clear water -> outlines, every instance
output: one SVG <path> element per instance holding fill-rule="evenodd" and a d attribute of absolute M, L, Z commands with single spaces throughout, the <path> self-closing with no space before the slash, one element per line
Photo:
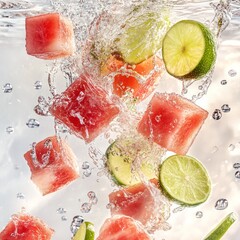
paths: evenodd
<path fill-rule="evenodd" d="M 64 90 L 78 74 L 78 65 L 75 58 L 65 61 L 43 61 L 27 55 L 25 51 L 25 44 L 24 17 L 45 12 L 58 11 L 67 16 L 71 17 L 75 24 L 78 47 L 78 51 L 81 52 L 88 28 L 95 17 L 104 9 L 111 9 L 115 6 L 124 6 L 128 7 L 131 3 L 144 2 L 139 0 L 125 1 L 98 0 L 18 1 L 0 1 L 0 70 L 1 74 L 0 85 L 2 89 L 0 93 L 1 102 L 0 129 L 0 165 L 1 169 L 0 180 L 1 184 L 0 193 L 0 229 L 4 227 L 8 221 L 10 216 L 23 208 L 32 214 L 41 218 L 50 226 L 56 230 L 53 240 L 62 240 L 71 239 L 72 233 L 82 218 L 93 222 L 97 233 L 105 218 L 110 216 L 107 194 L 116 188 L 104 171 L 104 161 L 102 157 L 107 147 L 122 131 L 117 122 L 111 124 L 111 128 L 93 142 L 89 147 L 82 140 L 70 135 L 65 127 L 55 122 L 48 112 L 48 103 L 55 94 Z M 223 216 L 232 211 L 239 214 L 240 210 L 239 199 L 239 172 L 240 144 L 240 127 L 239 123 L 240 109 L 239 97 L 240 93 L 239 65 L 240 61 L 240 1 L 204 1 L 196 0 L 176 1 L 165 1 L 163 2 L 173 9 L 172 21 L 176 21 L 184 18 L 199 20 L 209 25 L 218 37 L 218 56 L 215 69 L 212 76 L 199 82 L 183 83 L 165 74 L 159 84 L 157 91 L 174 91 L 196 101 L 199 105 L 208 110 L 209 116 L 191 148 L 188 154 L 196 157 L 202 161 L 208 170 L 212 181 L 212 192 L 207 202 L 197 207 L 183 209 L 177 205 L 173 204 L 169 223 L 172 229 L 168 231 L 155 231 L 155 239 L 175 240 L 202 239 Z M 23 157 L 24 152 L 32 148 L 31 144 L 54 134 L 54 128 L 58 131 L 61 137 L 67 139 L 78 159 L 81 177 L 70 185 L 53 194 L 42 197 L 30 179 L 30 171 Z M 239 218 L 226 235 L 226 239 L 238 240 L 239 234 Z M 219 212 L 215 207 L 217 200 L 227 199 L 228 207 Z M 136 113 L 144 109 L 149 98 L 135 109 Z M 216 24 L 222 18 L 224 20 L 220 31 Z M 162 1 L 152 0 L 148 1 L 161 4 Z M 127 122 L 127 114 L 120 120 Z M 79 217 L 75 223 L 71 224 L 75 216 Z M 64 212 L 60 214 L 59 210 L 64 208 Z M 230 145 L 236 146 L 229 150 Z M 130 106 L 125 106 L 127 112 Z"/>

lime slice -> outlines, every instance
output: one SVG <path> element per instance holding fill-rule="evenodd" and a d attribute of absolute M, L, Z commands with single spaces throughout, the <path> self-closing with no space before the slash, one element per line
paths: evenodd
<path fill-rule="evenodd" d="M 204 76 L 212 69 L 216 59 L 216 52 L 214 40 L 212 35 L 210 31 L 206 26 L 199 22 L 191 20 L 184 20 L 177 23 L 171 27 L 163 39 L 162 54 L 166 69 L 170 75 L 180 79 L 198 79 Z"/>
<path fill-rule="evenodd" d="M 166 10 L 162 10 L 161 13 L 157 12 L 147 12 L 135 17 L 130 18 L 126 23 L 121 33 L 115 41 L 116 46 L 117 50 L 121 55 L 123 59 L 126 63 L 133 64 L 137 64 L 147 59 L 153 55 L 161 48 L 162 44 L 162 40 L 169 26 L 168 14 Z"/>
<path fill-rule="evenodd" d="M 166 159 L 162 164 L 160 168 L 160 172 L 159 179 L 162 186 L 166 193 L 173 199 L 181 203 L 188 205 L 194 205 L 199 204 L 205 201 L 208 197 L 210 193 L 211 187 L 210 179 L 206 170 L 202 164 L 194 158 L 189 156 L 173 155 Z"/>
<path fill-rule="evenodd" d="M 156 172 L 154 167 L 152 164 L 145 162 L 146 163 L 141 163 L 140 170 L 140 172 L 138 169 L 134 169 L 133 164 L 133 159 L 126 154 L 124 150 L 128 148 L 129 146 L 127 141 L 119 147 L 117 142 L 115 141 L 114 143 L 109 146 L 106 152 L 107 162 L 108 167 L 113 177 L 113 180 L 119 185 L 123 185 L 130 186 L 138 183 L 141 182 L 141 178 L 139 174 L 142 174 L 148 179 L 156 178 Z"/>
<path fill-rule="evenodd" d="M 235 221 L 236 219 L 236 215 L 235 217 L 234 213 L 230 213 L 207 235 L 208 236 L 203 239 L 206 240 L 218 240 L 222 238 L 222 237 L 230 227 Z"/>
<path fill-rule="evenodd" d="M 78 230 L 72 239 L 73 240 L 94 240 L 95 233 L 94 228 L 94 227 L 93 223 L 89 222 L 83 222 L 80 226 Z"/>

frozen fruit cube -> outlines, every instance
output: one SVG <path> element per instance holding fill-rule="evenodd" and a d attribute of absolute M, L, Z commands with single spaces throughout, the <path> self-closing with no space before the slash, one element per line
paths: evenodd
<path fill-rule="evenodd" d="M 10 221 L 0 234 L 0 239 L 3 240 L 50 240 L 52 236 L 54 231 L 50 228 L 41 220 L 33 216 L 27 215 L 29 214 L 20 213 L 18 214 L 13 215 Z"/>
<path fill-rule="evenodd" d="M 51 114 L 66 125 L 75 135 L 84 139 L 88 143 L 95 139 L 109 124 L 117 115 L 119 111 L 118 107 L 110 100 L 106 92 L 102 89 L 92 84 L 90 78 L 82 74 L 79 79 L 75 80 L 62 94 L 56 97 L 50 109 Z"/>
<path fill-rule="evenodd" d="M 148 107 L 138 125 L 138 132 L 144 136 L 151 139 L 167 150 L 172 151 L 178 154 L 186 154 L 192 143 L 209 113 L 189 100 L 184 98 L 179 95 L 172 93 L 171 94 L 165 93 L 156 93 L 153 97 L 148 106 Z"/>
<path fill-rule="evenodd" d="M 73 26 L 71 21 L 57 13 L 50 13 L 36 16 L 27 17 L 25 22 L 26 32 L 26 49 L 28 54 L 39 58 L 46 59 L 54 59 L 68 56 L 74 53 L 75 48 Z"/>
<path fill-rule="evenodd" d="M 24 156 L 26 160 L 31 171 L 31 178 L 32 180 L 44 195 L 54 192 L 60 188 L 74 180 L 79 177 L 77 161 L 75 156 L 70 148 L 63 140 L 59 140 L 56 136 L 52 136 L 45 139 L 36 144 L 33 144 L 32 149 L 25 153 Z"/>

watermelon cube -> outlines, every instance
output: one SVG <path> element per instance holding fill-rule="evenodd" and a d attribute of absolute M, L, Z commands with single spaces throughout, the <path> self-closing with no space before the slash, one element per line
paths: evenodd
<path fill-rule="evenodd" d="M 24 213 L 21 213 L 13 215 L 10 221 L 4 229 L 0 233 L 0 239 L 3 240 L 50 240 L 54 232 L 51 228 L 50 228 L 41 220 L 33 216 Z"/>
<path fill-rule="evenodd" d="M 155 203 L 156 202 L 155 195 L 153 192 L 153 188 L 159 196 L 161 191 L 158 189 L 158 179 L 151 179 L 151 185 L 143 183 L 139 183 L 132 186 L 121 189 L 122 190 L 115 191 L 109 194 L 109 202 L 111 205 L 111 215 L 125 215 L 131 217 L 145 225 L 149 222 L 151 218 L 156 218 L 154 213 L 156 208 Z"/>
<path fill-rule="evenodd" d="M 49 110 L 52 115 L 62 122 L 77 136 L 84 139 L 88 143 L 94 140 L 109 124 L 119 113 L 119 109 L 109 98 L 106 92 L 102 89 L 96 86 L 91 83 L 91 79 L 85 75 L 81 75 L 79 79 L 75 80 L 63 93 L 55 98 L 53 103 Z"/>
<path fill-rule="evenodd" d="M 96 240 L 151 240 L 150 236 L 145 232 L 140 224 L 136 221 L 128 216 L 117 215 L 115 216 L 107 219 L 104 223 L 100 230 L 99 236 L 98 236 Z"/>
<path fill-rule="evenodd" d="M 208 115 L 208 112 L 195 104 L 189 100 L 182 97 L 174 93 L 169 94 L 167 93 L 155 93 L 150 102 L 147 109 L 144 114 L 138 125 L 138 132 L 147 138 L 149 138 L 164 148 L 175 153 L 185 155 L 190 147 L 193 141 L 200 129 Z"/>
<path fill-rule="evenodd" d="M 24 156 L 31 171 L 31 178 L 43 195 L 45 195 L 56 191 L 60 188 L 74 180 L 79 177 L 77 160 L 75 156 L 69 146 L 63 140 L 59 140 L 56 136 L 52 136 L 45 139 L 36 144 L 33 144 L 32 149 L 25 153 Z"/>
<path fill-rule="evenodd" d="M 68 56 L 73 54 L 75 49 L 74 37 L 73 26 L 71 21 L 57 13 L 49 13 L 47 14 L 27 17 L 25 22 L 26 34 L 26 49 L 28 54 L 34 56 L 38 58 L 47 59 L 54 59 Z"/>

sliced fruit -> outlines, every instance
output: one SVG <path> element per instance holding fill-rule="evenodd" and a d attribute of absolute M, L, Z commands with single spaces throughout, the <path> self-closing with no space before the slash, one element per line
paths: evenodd
<path fill-rule="evenodd" d="M 236 215 L 235 217 L 234 213 L 230 213 L 207 235 L 204 239 L 205 240 L 218 240 L 222 238 L 222 237 L 227 231 L 235 221 L 236 219 Z"/>
<path fill-rule="evenodd" d="M 144 230 L 142 225 L 137 221 L 136 221 L 132 218 L 125 216 L 120 215 L 110 218 L 106 219 L 100 230 L 99 236 L 98 236 L 96 240 L 151 240 L 151 238 Z"/>
<path fill-rule="evenodd" d="M 138 166 L 132 164 L 134 164 L 133 160 L 134 156 L 130 156 L 127 154 L 127 150 L 131 144 L 130 142 L 126 141 L 119 146 L 117 141 L 114 142 L 114 143 L 109 146 L 106 152 L 107 161 L 108 167 L 113 177 L 117 184 L 122 185 L 127 185 L 129 186 L 141 182 L 141 179 L 140 174 L 142 174 L 149 179 L 157 177 L 156 176 L 156 175 L 154 166 L 147 162 L 141 163 L 140 169 L 138 169 Z"/>
<path fill-rule="evenodd" d="M 166 31 L 167 31 L 169 24 L 168 16 L 167 12 L 163 10 L 161 13 L 157 12 L 147 12 L 136 17 L 128 19 L 128 20 L 124 26 L 122 31 L 118 37 L 115 41 L 117 51 L 120 53 L 125 62 L 132 64 L 137 64 L 147 59 L 153 55 L 161 48 L 162 44 L 162 40 Z"/>
<path fill-rule="evenodd" d="M 117 191 L 114 191 L 109 194 L 109 203 L 113 206 L 110 210 L 112 215 L 123 215 L 131 217 L 140 222 L 144 225 L 148 225 L 150 220 L 153 227 L 153 218 L 157 220 L 158 216 L 155 211 L 160 204 L 159 202 L 156 202 L 156 195 L 160 195 L 159 184 L 157 179 L 151 179 L 149 183 L 140 183 L 130 186 L 124 188 Z M 163 218 L 162 214 L 159 218 Z"/>
<path fill-rule="evenodd" d="M 189 149 L 203 124 L 208 115 L 208 112 L 200 107 L 189 100 L 177 94 L 173 93 L 158 93 L 156 92 L 149 103 L 147 108 L 142 118 L 139 123 L 137 128 L 138 132 L 144 136 L 145 138 L 149 139 L 170 151 L 174 152 L 178 154 L 185 155 Z"/>
<path fill-rule="evenodd" d="M 124 96 L 130 93 L 132 97 L 139 101 L 143 100 L 151 94 L 157 85 L 162 74 L 163 62 L 159 57 L 153 56 L 142 62 L 138 64 L 134 65 L 124 63 L 124 61 L 120 59 L 118 55 L 112 54 L 108 59 L 101 67 L 101 75 L 105 76 L 112 73 L 114 74 L 113 83 L 113 93 L 120 97 Z"/>
<path fill-rule="evenodd" d="M 40 219 L 34 216 L 28 215 L 30 214 L 21 213 L 17 213 L 12 216 L 11 219 L 4 229 L 0 232 L 0 239 L 3 240 L 35 240 L 39 239 L 44 240 L 51 240 L 54 233 L 54 230 L 50 228 Z"/>
<path fill-rule="evenodd" d="M 73 26 L 72 21 L 64 17 L 57 13 L 48 13 L 43 15 L 30 16 L 26 17 L 25 25 L 26 29 L 26 50 L 28 54 L 42 59 L 55 59 L 69 56 L 73 54 L 75 50 L 75 44 Z"/>
<path fill-rule="evenodd" d="M 32 145 L 32 149 L 26 152 L 24 155 L 31 172 L 31 179 L 33 182 L 39 189 L 42 194 L 45 195 L 49 194 L 58 190 L 75 180 L 79 177 L 79 170 L 76 156 L 75 155 L 70 147 L 64 140 L 59 140 L 57 136 L 50 136 L 41 141 L 37 143 Z"/>
<path fill-rule="evenodd" d="M 94 227 L 93 223 L 89 222 L 83 222 L 80 226 L 78 230 L 72 239 L 73 240 L 94 240 L 95 233 L 94 228 Z"/>
<path fill-rule="evenodd" d="M 167 72 L 171 75 L 177 78 L 184 79 L 196 79 L 200 78 L 204 76 L 212 69 L 216 59 L 216 50 L 214 40 L 212 35 L 209 29 L 203 24 L 199 22 L 191 20 L 182 20 L 171 27 L 165 36 L 163 40 L 162 51 L 163 58 Z"/>
<path fill-rule="evenodd" d="M 199 204 L 205 201 L 208 197 L 210 193 L 211 187 L 211 183 L 207 172 L 203 165 L 199 161 L 194 158 L 190 156 L 177 155 L 173 155 L 166 159 L 162 164 L 160 168 L 160 173 L 159 177 L 160 183 L 163 188 L 167 194 L 174 200 L 187 205 L 194 205 Z"/>
<path fill-rule="evenodd" d="M 117 116 L 120 110 L 117 106 L 110 98 L 106 91 L 100 87 L 93 83 L 93 77 L 91 77 L 87 74 L 81 74 L 65 91 L 55 97 L 53 102 L 49 110 L 52 115 L 61 122 L 65 124 L 75 135 L 83 139 L 88 143 L 92 141 L 105 130 L 113 119 Z"/>

